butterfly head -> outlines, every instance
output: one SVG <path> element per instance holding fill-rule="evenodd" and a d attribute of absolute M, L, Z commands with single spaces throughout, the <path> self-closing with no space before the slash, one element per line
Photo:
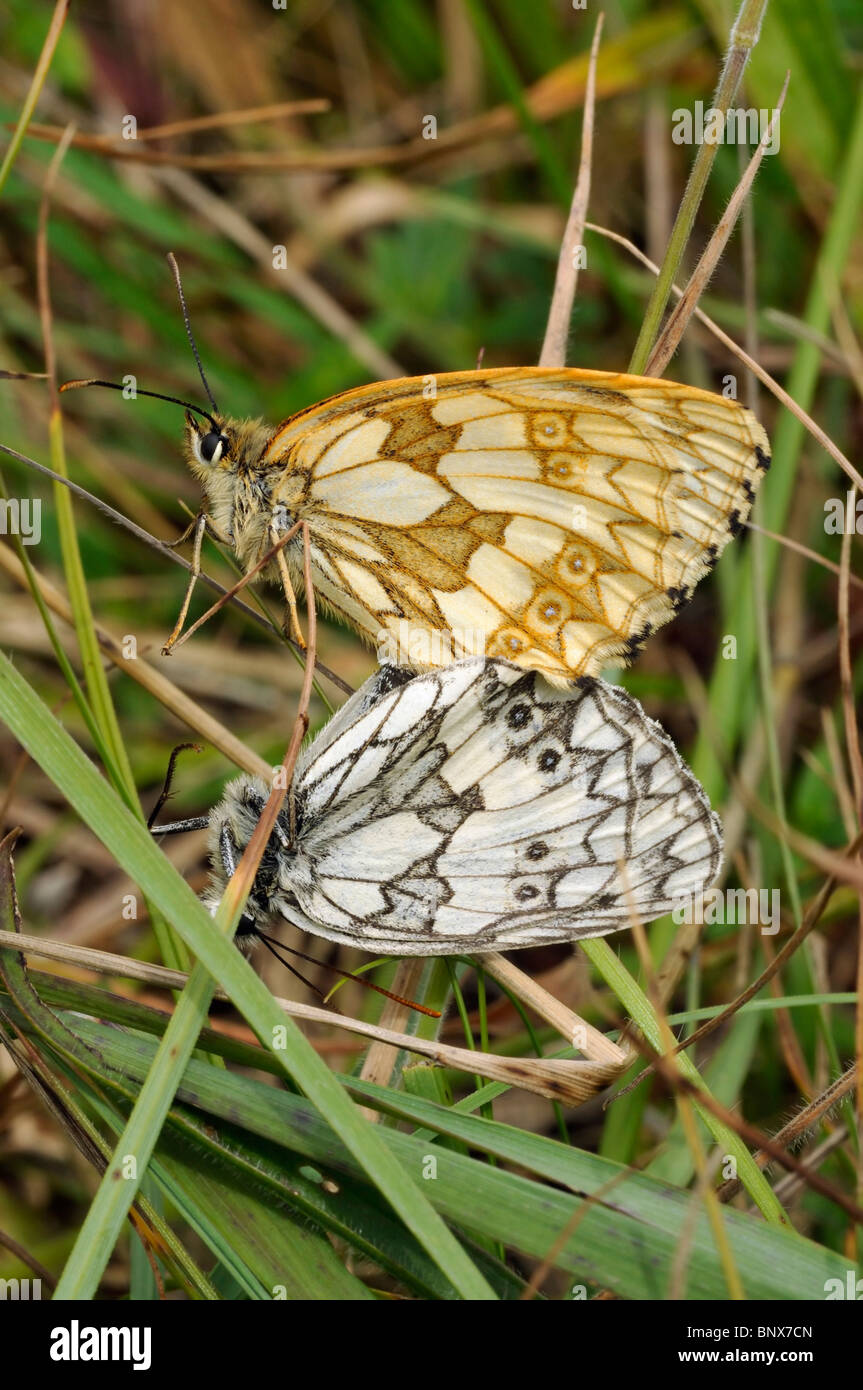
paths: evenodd
<path fill-rule="evenodd" d="M 202 482 L 220 472 L 229 472 L 239 469 L 246 471 L 268 471 L 263 456 L 273 430 L 260 420 L 237 420 L 214 414 L 199 419 L 187 411 L 186 418 L 187 429 L 186 440 L 188 461 L 192 469 Z"/>
<path fill-rule="evenodd" d="M 223 460 L 228 461 L 230 457 L 231 442 L 219 417 L 215 416 L 208 422 L 209 428 L 202 422 L 198 422 L 187 410 L 186 417 L 189 446 L 194 459 L 202 468 L 217 467 Z"/>
<path fill-rule="evenodd" d="M 242 776 L 227 784 L 221 801 L 209 816 L 209 844 L 212 873 L 209 888 L 204 900 L 209 905 L 218 903 L 253 834 L 268 798 L 270 789 L 260 779 Z M 237 930 L 238 936 L 253 935 L 255 930 L 268 926 L 278 914 L 276 902 L 284 890 L 284 881 L 294 857 L 289 809 L 286 805 L 280 813 L 262 857 Z M 298 835 L 302 832 L 303 816 L 302 800 L 297 800 L 294 810 L 294 831 Z"/>
<path fill-rule="evenodd" d="M 243 478 L 265 478 L 267 471 L 260 461 L 272 431 L 259 420 L 236 420 L 224 417 L 215 412 L 203 418 L 187 412 L 186 421 L 185 455 L 189 467 L 201 485 L 208 499 L 209 510 L 216 525 L 226 534 L 234 533 L 234 511 L 237 489 Z"/>
<path fill-rule="evenodd" d="M 172 754 L 164 790 L 148 823 L 155 837 L 191 830 L 208 829 L 211 870 L 209 884 L 201 896 L 203 904 L 214 915 L 252 837 L 270 794 L 270 788 L 260 779 L 242 776 L 227 784 L 222 799 L 206 816 L 187 818 L 165 824 L 154 824 L 159 811 L 169 795 L 177 753 L 189 745 L 183 745 Z M 279 901 L 284 895 L 285 865 L 289 866 L 294 854 L 293 834 L 300 835 L 303 822 L 303 799 L 296 798 L 292 817 L 288 808 L 282 808 L 260 861 L 236 931 L 236 941 L 241 950 L 248 953 L 260 933 L 278 914 Z"/>
<path fill-rule="evenodd" d="M 217 414 L 200 419 L 187 410 L 186 415 L 187 434 L 186 439 L 188 461 L 194 473 L 203 481 L 218 469 L 224 470 L 230 468 L 234 460 L 235 444 L 233 424 Z"/>

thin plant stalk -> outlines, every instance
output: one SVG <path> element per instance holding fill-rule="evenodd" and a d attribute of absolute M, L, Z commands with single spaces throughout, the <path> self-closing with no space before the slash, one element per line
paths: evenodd
<path fill-rule="evenodd" d="M 652 346 L 657 336 L 673 283 L 677 275 L 707 183 L 718 148 L 718 144 L 702 142 L 699 146 L 675 221 L 662 267 L 647 306 L 628 370 L 634 374 L 644 374 Z M 743 0 L 731 33 L 729 45 L 712 106 L 721 113 L 724 120 L 736 93 L 751 51 L 758 39 L 768 0 Z"/>

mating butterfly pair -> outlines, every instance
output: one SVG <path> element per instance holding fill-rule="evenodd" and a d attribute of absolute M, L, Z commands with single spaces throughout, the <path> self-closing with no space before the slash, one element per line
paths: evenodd
<path fill-rule="evenodd" d="M 276 535 L 300 519 L 308 524 L 315 595 L 380 648 L 390 640 L 413 668 L 443 668 L 420 677 L 387 665 L 344 706 L 301 759 L 293 787 L 294 807 L 279 817 L 238 932 L 250 935 L 276 915 L 328 939 L 404 956 L 484 951 L 600 935 L 661 914 L 714 881 L 721 859 L 721 834 L 704 795 L 667 738 L 628 694 L 591 678 L 611 661 L 629 663 L 649 633 L 671 618 L 744 521 L 769 460 L 767 435 L 748 411 L 721 396 L 656 380 L 577 370 L 505 369 L 390 382 L 351 391 L 297 415 L 276 429 L 208 414 L 208 431 L 189 417 L 188 460 L 206 493 L 211 519 L 248 570 L 264 558 Z M 243 777 L 230 784 L 210 818 L 214 905 L 254 829 L 268 792 L 264 785 Z M 299 536 L 285 548 L 291 583 L 302 582 L 302 543 Z"/>

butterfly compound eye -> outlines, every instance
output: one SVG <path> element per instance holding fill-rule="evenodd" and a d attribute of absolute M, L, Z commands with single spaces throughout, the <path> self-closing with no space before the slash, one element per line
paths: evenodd
<path fill-rule="evenodd" d="M 215 430 L 195 438 L 195 450 L 201 462 L 211 464 L 219 462 L 228 446 L 228 441 L 223 435 Z"/>

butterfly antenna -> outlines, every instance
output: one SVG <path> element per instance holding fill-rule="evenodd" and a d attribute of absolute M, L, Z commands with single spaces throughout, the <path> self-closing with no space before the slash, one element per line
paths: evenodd
<path fill-rule="evenodd" d="M 136 385 L 134 395 L 157 399 L 179 405 L 207 420 L 213 429 L 218 431 L 218 424 L 215 418 L 209 412 L 186 401 L 173 396 L 139 388 Z M 78 379 L 65 382 L 60 387 L 61 392 L 74 389 L 96 386 L 122 391 L 127 391 L 127 386 L 123 384 L 100 379 Z"/>
<path fill-rule="evenodd" d="M 173 252 L 168 252 L 167 258 L 174 277 L 188 339 L 190 344 L 205 391 L 215 413 L 219 415 L 219 410 L 205 374 L 192 329 L 189 315 L 181 280 L 178 264 Z"/>
<path fill-rule="evenodd" d="M 306 978 L 282 956 L 277 948 L 281 944 L 276 942 L 255 927 L 253 934 L 277 960 L 285 968 L 296 978 L 302 982 L 322 1003 L 326 1003 L 326 997 L 323 991 Z M 292 948 L 283 947 L 284 951 Z M 312 960 L 309 956 L 303 959 Z"/>
<path fill-rule="evenodd" d="M 293 947 L 288 947 L 274 941 L 256 928 L 255 935 L 271 949 L 276 944 L 307 962 L 318 965 L 343 978 L 351 980 L 382 995 L 393 1002 L 435 1018 L 441 1018 L 440 1012 L 392 992 L 356 974 L 329 963 L 320 961 Z M 321 991 L 316 991 L 323 998 Z"/>

